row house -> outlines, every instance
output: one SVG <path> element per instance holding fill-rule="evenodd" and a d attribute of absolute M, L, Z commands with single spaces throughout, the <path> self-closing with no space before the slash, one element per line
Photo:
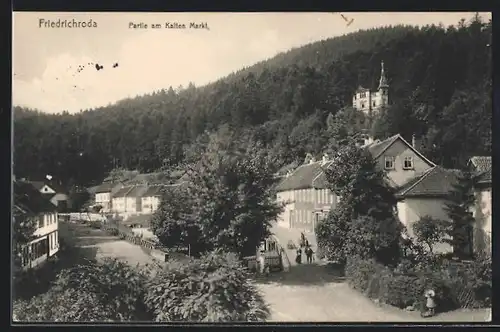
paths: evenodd
<path fill-rule="evenodd" d="M 33 238 L 28 244 L 22 244 L 21 257 L 21 264 L 24 269 L 34 268 L 40 266 L 46 261 L 57 253 L 59 249 L 58 218 L 57 207 L 42 195 L 31 183 L 22 181 L 14 181 L 13 186 L 13 222 L 18 218 L 27 218 L 33 220 L 35 224 L 35 230 L 33 234 Z"/>
<path fill-rule="evenodd" d="M 285 203 L 284 210 L 278 218 L 278 224 L 285 227 L 292 228 L 298 228 L 310 232 L 314 231 L 316 224 L 328 213 L 330 209 L 334 208 L 337 201 L 336 195 L 331 191 L 327 187 L 326 179 L 322 176 L 323 168 L 328 167 L 332 163 L 325 154 L 321 161 L 316 161 L 312 158 L 308 157 L 305 163 L 286 176 L 283 180 L 277 187 L 277 201 Z"/>

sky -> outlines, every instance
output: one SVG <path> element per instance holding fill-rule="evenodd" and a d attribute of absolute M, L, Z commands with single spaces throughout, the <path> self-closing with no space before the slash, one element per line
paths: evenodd
<path fill-rule="evenodd" d="M 385 13 L 381 12 L 361 13 L 178 13 L 86 13 L 14 12 L 13 17 L 13 104 L 38 109 L 44 112 L 57 113 L 67 110 L 72 113 L 85 109 L 108 105 L 124 98 L 141 95 L 169 87 L 187 86 L 191 82 L 198 86 L 212 82 L 237 70 L 299 46 L 363 29 L 401 24 L 413 25 L 442 24 L 446 26 L 457 24 L 461 18 L 470 19 L 475 13 L 465 12 Z M 46 27 L 41 21 L 48 23 L 60 21 L 91 22 L 90 27 Z M 186 29 L 165 29 L 165 22 L 187 25 Z M 207 28 L 189 28 L 190 22 L 206 24 Z M 148 24 L 148 28 L 132 28 L 131 24 L 137 25 L 141 23 Z M 486 20 L 491 19 L 491 13 L 479 13 Z M 153 30 L 151 24 L 161 24 L 162 28 Z M 84 70 L 78 71 L 78 65 L 85 65 Z M 96 71 L 95 63 L 104 68 Z M 344 18 L 352 21 L 349 26 Z"/>

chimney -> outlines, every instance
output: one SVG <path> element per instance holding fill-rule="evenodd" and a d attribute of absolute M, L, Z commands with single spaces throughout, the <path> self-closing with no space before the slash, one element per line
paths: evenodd
<path fill-rule="evenodd" d="M 420 141 L 414 133 L 412 136 L 412 145 L 414 149 L 419 150 L 420 148 Z"/>

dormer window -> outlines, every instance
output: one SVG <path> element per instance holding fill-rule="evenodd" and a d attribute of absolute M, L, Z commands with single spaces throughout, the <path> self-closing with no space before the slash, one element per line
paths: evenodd
<path fill-rule="evenodd" d="M 403 169 L 408 170 L 414 169 L 413 157 L 409 156 L 407 157 L 405 157 L 403 163 Z"/>
<path fill-rule="evenodd" d="M 395 169 L 395 157 L 386 156 L 384 159 L 384 166 L 385 170 L 391 170 Z"/>

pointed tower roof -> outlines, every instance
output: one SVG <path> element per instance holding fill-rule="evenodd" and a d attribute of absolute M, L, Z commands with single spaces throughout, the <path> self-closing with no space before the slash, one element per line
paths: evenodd
<path fill-rule="evenodd" d="M 379 85 L 378 89 L 380 90 L 382 88 L 387 88 L 389 87 L 387 81 L 387 79 L 385 75 L 384 67 L 384 63 L 385 62 L 381 61 L 381 74 L 380 78 Z"/>

